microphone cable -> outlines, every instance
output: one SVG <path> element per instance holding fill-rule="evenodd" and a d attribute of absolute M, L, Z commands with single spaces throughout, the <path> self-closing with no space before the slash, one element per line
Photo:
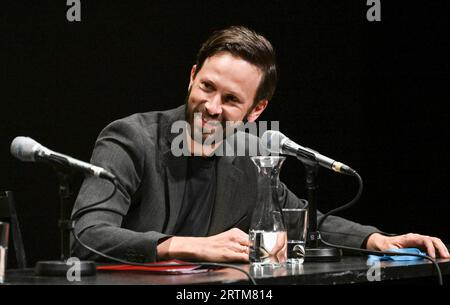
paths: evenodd
<path fill-rule="evenodd" d="M 436 260 L 426 255 L 417 254 L 413 253 L 407 253 L 397 252 L 383 251 L 371 250 L 338 245 L 325 241 L 321 235 L 320 229 L 326 218 L 331 215 L 342 211 L 347 209 L 353 206 L 360 198 L 362 194 L 363 188 L 363 181 L 360 175 L 355 171 L 354 174 L 358 181 L 358 189 L 357 193 L 352 200 L 345 204 L 337 208 L 333 209 L 326 213 L 324 215 L 321 219 L 318 224 L 317 230 L 323 244 L 331 247 L 349 251 L 375 255 L 378 256 L 388 255 L 393 256 L 413 256 L 418 257 L 429 260 L 433 265 L 436 270 L 439 285 L 442 286 L 443 284 L 442 274 L 439 266 Z"/>
<path fill-rule="evenodd" d="M 250 273 L 243 269 L 239 267 L 229 264 L 224 263 L 202 262 L 187 262 L 179 264 L 168 264 L 146 263 L 141 263 L 133 262 L 122 259 L 108 255 L 89 246 L 80 240 L 78 235 L 75 231 L 75 227 L 76 223 L 87 210 L 94 210 L 93 208 L 107 201 L 113 197 L 117 191 L 118 187 L 118 183 L 117 179 L 104 178 L 112 183 L 114 187 L 111 193 L 105 198 L 82 208 L 73 214 L 71 218 L 71 230 L 72 234 L 77 242 L 84 248 L 93 253 L 109 260 L 117 262 L 122 264 L 145 267 L 179 267 L 198 266 L 204 268 L 212 267 L 215 268 L 228 268 L 232 269 L 237 270 L 245 274 L 249 281 L 253 285 L 257 285 L 256 281 Z M 107 211 L 116 213 L 118 212 L 108 208 L 98 208 L 94 211 Z"/>

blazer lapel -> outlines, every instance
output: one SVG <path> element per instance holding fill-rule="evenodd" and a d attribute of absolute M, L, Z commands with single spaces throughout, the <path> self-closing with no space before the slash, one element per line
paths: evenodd
<path fill-rule="evenodd" d="M 187 173 L 187 156 L 183 156 L 175 157 L 171 150 L 171 144 L 175 137 L 180 135 L 175 133 L 171 133 L 171 124 L 178 120 L 182 120 L 184 116 L 185 106 L 178 108 L 174 117 L 163 125 L 161 131 L 164 134 L 161 140 L 162 154 L 162 169 L 165 173 L 166 178 L 165 182 L 167 191 L 166 195 L 168 198 L 168 212 L 169 218 L 164 228 L 165 233 L 172 234 L 176 224 L 182 203 L 185 189 Z"/>

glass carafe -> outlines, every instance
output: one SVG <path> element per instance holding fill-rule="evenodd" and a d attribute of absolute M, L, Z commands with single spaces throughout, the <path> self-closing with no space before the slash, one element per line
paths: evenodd
<path fill-rule="evenodd" d="M 250 248 L 249 259 L 251 264 L 256 265 L 262 265 L 281 266 L 287 261 L 287 234 L 283 219 L 280 199 L 279 195 L 281 191 L 279 177 L 280 170 L 285 158 L 280 156 L 262 156 L 260 157 L 250 157 L 258 169 L 257 203 L 253 212 L 252 219 L 249 231 Z"/>

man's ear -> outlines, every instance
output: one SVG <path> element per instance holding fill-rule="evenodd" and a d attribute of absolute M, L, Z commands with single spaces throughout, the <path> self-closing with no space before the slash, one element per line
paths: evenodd
<path fill-rule="evenodd" d="M 247 116 L 247 121 L 250 122 L 254 122 L 261 114 L 264 111 L 268 104 L 268 100 L 266 99 L 259 101 L 258 103 L 251 111 Z"/>
<path fill-rule="evenodd" d="M 191 69 L 190 77 L 190 81 L 189 85 L 188 90 L 189 91 L 192 85 L 196 74 L 197 66 L 195 65 L 193 65 Z"/>

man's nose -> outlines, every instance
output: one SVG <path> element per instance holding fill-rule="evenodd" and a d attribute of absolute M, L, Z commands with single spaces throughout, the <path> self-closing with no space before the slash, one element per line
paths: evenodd
<path fill-rule="evenodd" d="M 210 116 L 216 116 L 221 114 L 222 110 L 221 99 L 220 95 L 217 94 L 215 95 L 205 103 L 205 107 L 207 111 Z"/>

